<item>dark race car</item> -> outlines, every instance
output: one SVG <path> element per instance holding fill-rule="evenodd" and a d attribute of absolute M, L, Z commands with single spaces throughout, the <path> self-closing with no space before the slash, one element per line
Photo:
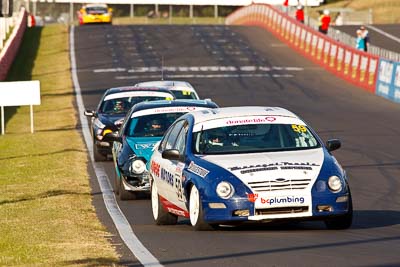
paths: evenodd
<path fill-rule="evenodd" d="M 100 101 L 96 110 L 86 110 L 84 114 L 89 117 L 91 117 L 91 132 L 93 139 L 93 157 L 95 161 L 107 160 L 107 155 L 111 155 L 111 143 L 103 140 L 103 136 L 108 133 L 117 132 L 122 124 L 124 117 L 131 107 L 136 104 L 144 101 L 167 100 L 174 99 L 174 95 L 170 90 L 161 88 L 141 87 L 134 87 L 129 86 L 125 87 L 120 87 L 107 89 Z"/>
<path fill-rule="evenodd" d="M 174 100 L 172 101 L 157 101 L 141 103 L 134 106 L 127 115 L 123 125 L 119 132 L 118 136 L 111 134 L 106 135 L 105 139 L 115 141 L 112 149 L 114 164 L 116 172 L 115 187 L 115 191 L 121 200 L 134 199 L 136 192 L 149 192 L 149 170 L 150 166 L 149 161 L 156 143 L 162 139 L 164 133 L 173 122 L 179 117 L 184 114 L 192 111 L 212 109 L 218 107 L 214 102 L 207 100 Z"/>

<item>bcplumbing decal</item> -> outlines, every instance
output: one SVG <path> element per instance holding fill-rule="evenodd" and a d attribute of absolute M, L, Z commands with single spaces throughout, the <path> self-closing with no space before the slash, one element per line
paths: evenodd
<path fill-rule="evenodd" d="M 305 201 L 304 197 L 299 197 L 289 196 L 285 196 L 287 197 L 282 197 L 266 198 L 262 198 L 261 196 L 260 200 L 261 204 L 268 204 L 272 206 L 272 205 L 279 204 L 295 204 L 300 203 L 298 204 L 303 204 Z"/>

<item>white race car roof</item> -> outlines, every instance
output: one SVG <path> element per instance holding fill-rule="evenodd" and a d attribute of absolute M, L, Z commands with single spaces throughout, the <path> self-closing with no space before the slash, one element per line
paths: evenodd
<path fill-rule="evenodd" d="M 170 90 L 181 91 L 186 91 L 195 92 L 195 90 L 191 84 L 187 82 L 183 81 L 165 81 L 161 80 L 163 81 L 151 81 L 139 83 L 134 86 L 147 87 L 166 87 Z"/>
<path fill-rule="evenodd" d="M 185 113 L 209 109 L 208 107 L 187 106 L 186 106 L 163 106 L 165 107 L 160 107 L 149 109 L 140 110 L 136 112 L 132 113 L 131 118 L 142 116 L 155 114 L 174 113 Z"/>
<path fill-rule="evenodd" d="M 82 7 L 86 7 L 84 8 L 89 7 L 99 7 L 106 8 L 108 7 L 107 4 L 99 3 L 95 4 L 95 3 L 91 4 L 87 4 Z"/>
<path fill-rule="evenodd" d="M 195 123 L 193 131 L 195 132 L 223 126 L 251 124 L 291 124 L 306 125 L 297 115 L 285 109 L 278 107 L 245 106 L 243 107 L 229 107 L 210 110 L 206 110 L 192 113 L 195 119 Z"/>
<path fill-rule="evenodd" d="M 143 97 L 147 96 L 162 97 L 169 98 L 173 99 L 175 97 L 169 93 L 165 92 L 153 91 L 128 91 L 126 92 L 120 92 L 112 94 L 107 95 L 104 99 L 104 101 L 112 99 L 122 98 L 131 97 Z"/>

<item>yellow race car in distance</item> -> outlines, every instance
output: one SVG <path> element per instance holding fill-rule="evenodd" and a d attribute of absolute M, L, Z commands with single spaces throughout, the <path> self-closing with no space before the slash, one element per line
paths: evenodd
<path fill-rule="evenodd" d="M 107 23 L 111 24 L 112 22 L 112 8 L 110 8 L 105 4 L 89 4 L 82 6 L 82 8 L 78 11 L 78 15 L 79 23 L 80 25 L 96 23 Z"/>

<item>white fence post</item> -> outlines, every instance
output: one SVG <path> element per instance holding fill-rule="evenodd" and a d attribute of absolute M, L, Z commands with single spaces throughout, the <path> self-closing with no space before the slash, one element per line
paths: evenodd
<path fill-rule="evenodd" d="M 3 136 L 5 131 L 4 122 L 4 106 L 1 106 L 1 126 L 2 130 L 1 133 Z"/>

